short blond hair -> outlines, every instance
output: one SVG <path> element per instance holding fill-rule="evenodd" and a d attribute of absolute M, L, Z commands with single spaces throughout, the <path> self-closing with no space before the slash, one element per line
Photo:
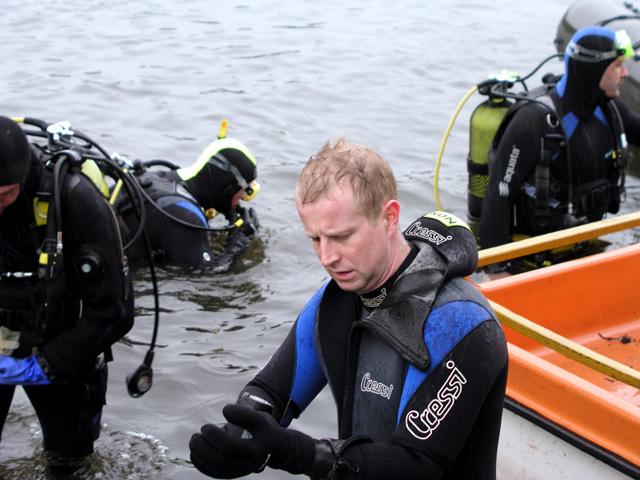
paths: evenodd
<path fill-rule="evenodd" d="M 362 213 L 371 220 L 377 220 L 382 208 L 390 199 L 398 200 L 398 190 L 396 181 L 390 165 L 376 152 L 369 147 L 348 141 L 343 137 L 334 142 L 329 141 L 314 155 L 310 157 L 301 174 L 296 185 L 295 194 L 295 200 L 298 205 L 303 205 L 314 202 L 327 195 L 331 188 L 343 184 L 349 185 L 353 191 L 354 197 Z"/>

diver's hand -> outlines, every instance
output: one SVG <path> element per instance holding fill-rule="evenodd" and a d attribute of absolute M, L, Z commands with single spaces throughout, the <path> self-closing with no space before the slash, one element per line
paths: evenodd
<path fill-rule="evenodd" d="M 259 225 L 257 214 L 253 208 L 248 208 L 237 206 L 237 211 L 244 223 L 238 227 L 238 231 L 239 231 L 245 235 L 250 239 L 253 239 L 258 231 Z"/>
<path fill-rule="evenodd" d="M 248 431 L 251 435 L 239 436 L 226 426 L 204 425 L 199 434 L 193 435 L 190 442 L 191 460 L 200 471 L 215 478 L 235 478 L 259 471 L 266 465 L 295 474 L 306 473 L 314 463 L 316 441 L 307 435 L 281 427 L 272 416 L 249 407 L 236 404 L 229 404 L 223 408 L 223 414 L 230 423 Z"/>
<path fill-rule="evenodd" d="M 265 462 L 266 455 L 258 456 L 260 452 L 253 451 L 248 439 L 242 439 L 240 435 L 236 434 L 232 424 L 227 424 L 220 427 L 212 424 L 206 424 L 201 429 L 200 433 L 194 434 L 189 443 L 191 461 L 198 470 L 211 477 L 229 479 L 245 476 L 258 470 Z"/>

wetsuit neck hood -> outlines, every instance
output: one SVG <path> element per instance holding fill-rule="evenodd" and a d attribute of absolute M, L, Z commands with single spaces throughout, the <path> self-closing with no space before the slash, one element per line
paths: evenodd
<path fill-rule="evenodd" d="M 255 158 L 241 142 L 228 138 L 215 140 L 205 148 L 195 163 L 189 167 L 178 169 L 177 174 L 185 183 L 190 192 L 202 207 L 206 209 L 213 208 L 218 211 L 225 214 L 231 210 L 231 202 L 235 193 L 257 178 L 257 164 Z M 240 185 L 236 175 L 241 176 L 240 181 L 246 185 Z M 229 169 L 233 167 L 236 173 Z"/>
<path fill-rule="evenodd" d="M 615 34 L 612 30 L 604 27 L 586 27 L 575 33 L 568 45 L 564 55 L 565 67 L 565 73 L 557 85 L 556 89 L 561 105 L 563 116 L 571 112 L 579 118 L 586 118 L 592 115 L 597 106 L 604 107 L 610 100 L 599 86 L 600 82 L 605 71 L 615 58 L 608 58 L 598 61 L 583 59 L 579 55 L 575 54 L 576 48 L 583 48 L 595 52 L 609 52 L 614 50 Z"/>
<path fill-rule="evenodd" d="M 224 214 L 231 210 L 231 204 L 233 197 L 240 188 L 231 173 L 223 170 L 208 162 L 200 169 L 196 175 L 185 180 L 185 183 L 189 191 L 204 209 L 214 208 L 215 210 Z"/>
<path fill-rule="evenodd" d="M 411 244 L 411 249 L 407 257 L 395 273 L 380 287 L 372 291 L 360 295 L 360 298 L 365 308 L 368 312 L 380 306 L 387 296 L 393 285 L 396 281 L 400 274 L 404 272 L 414 260 L 418 253 L 418 248 Z"/>
<path fill-rule="evenodd" d="M 424 244 L 415 244 L 419 252 L 409 267 L 400 274 L 393 286 L 380 306 L 374 309 L 369 316 L 362 320 L 363 324 L 381 338 L 411 364 L 422 370 L 429 365 L 429 354 L 423 340 L 423 333 L 424 325 L 439 290 L 446 278 L 447 262 L 431 246 Z"/>
<path fill-rule="evenodd" d="M 399 274 L 386 294 L 379 307 L 375 308 L 363 322 L 380 336 L 410 363 L 420 369 L 425 369 L 429 362 L 429 355 L 423 340 L 422 334 L 426 320 L 441 287 L 447 279 L 471 274 L 477 268 L 478 256 L 475 237 L 467 225 L 455 216 L 446 212 L 436 211 L 419 217 L 402 233 L 412 246 L 412 251 L 418 250 L 417 254 L 410 255 L 409 265 L 399 269 Z"/>

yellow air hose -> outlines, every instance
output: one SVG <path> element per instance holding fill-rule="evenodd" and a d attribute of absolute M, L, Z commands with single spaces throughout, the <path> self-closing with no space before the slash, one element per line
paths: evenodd
<path fill-rule="evenodd" d="M 461 101 L 455 111 L 448 125 L 441 143 L 436 162 L 434 184 L 434 192 L 436 204 L 438 210 L 443 210 L 440 201 L 438 188 L 439 170 L 443 153 L 448 137 L 457 117 L 467 100 L 479 89 L 477 85 L 471 88 Z"/>

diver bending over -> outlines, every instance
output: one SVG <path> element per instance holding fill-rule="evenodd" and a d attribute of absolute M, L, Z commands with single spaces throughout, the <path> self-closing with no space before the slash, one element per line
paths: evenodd
<path fill-rule="evenodd" d="M 218 273 L 228 270 L 235 260 L 247 250 L 259 227 L 257 215 L 254 209 L 241 206 L 240 201 L 250 201 L 257 193 L 260 187 L 255 180 L 257 176 L 256 159 L 240 141 L 224 137 L 211 143 L 191 167 L 181 168 L 169 164 L 170 170 L 151 170 L 146 166 L 154 166 L 153 160 L 145 165 L 137 165 L 135 176 L 155 205 L 145 200 L 146 219 L 144 226 L 154 254 L 166 257 L 168 261 L 191 267 L 203 268 Z M 216 254 L 211 251 L 208 211 L 212 209 L 224 215 L 229 222 L 230 227 L 223 250 Z M 118 195 L 115 205 L 131 233 L 138 230 L 139 220 L 127 195 Z M 127 250 L 128 257 L 134 261 L 143 258 L 146 252 L 142 237 Z"/>
<path fill-rule="evenodd" d="M 7 417 L 16 385 L 22 385 L 38 417 L 42 431 L 45 451 L 52 466 L 75 466 L 78 460 L 91 453 L 100 432 L 102 409 L 106 402 L 107 362 L 111 360 L 111 346 L 127 333 L 133 325 L 134 296 L 115 212 L 93 182 L 77 171 L 81 159 L 75 151 L 58 152 L 45 167 L 45 152 L 30 144 L 22 128 L 9 118 L 0 118 L 0 432 Z"/>

